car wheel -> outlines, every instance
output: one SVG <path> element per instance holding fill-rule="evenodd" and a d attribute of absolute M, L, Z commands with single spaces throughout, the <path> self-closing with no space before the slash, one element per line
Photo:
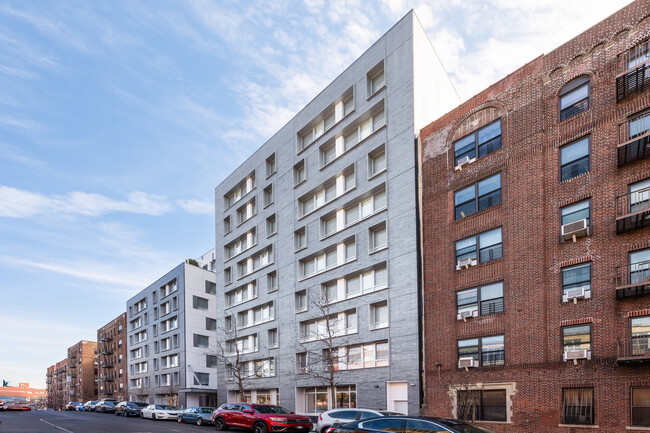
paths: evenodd
<path fill-rule="evenodd" d="M 142 412 L 140 414 L 140 418 L 143 419 L 144 419 L 144 416 Z"/>
<path fill-rule="evenodd" d="M 199 419 L 198 417 L 196 423 L 198 426 L 202 426 L 203 424 L 203 419 L 199 417 Z"/>
<path fill-rule="evenodd" d="M 177 419 L 178 424 L 179 423 L 182 423 L 183 421 L 182 417 L 180 415 Z"/>
<path fill-rule="evenodd" d="M 215 420 L 215 424 L 216 430 L 220 431 L 224 431 L 228 430 L 227 424 L 225 422 L 223 418 L 218 418 Z"/>
<path fill-rule="evenodd" d="M 156 415 L 154 412 L 152 415 L 152 420 L 156 420 Z"/>
<path fill-rule="evenodd" d="M 267 428 L 266 423 L 261 422 L 257 422 L 254 426 L 254 433 L 267 433 L 268 429 Z"/>
<path fill-rule="evenodd" d="M 325 426 L 321 429 L 320 433 L 325 433 L 326 431 L 330 426 Z"/>

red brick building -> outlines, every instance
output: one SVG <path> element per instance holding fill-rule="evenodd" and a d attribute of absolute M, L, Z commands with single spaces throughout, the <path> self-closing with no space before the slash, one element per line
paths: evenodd
<path fill-rule="evenodd" d="M 650 164 L 650 0 L 638 0 L 552 52 L 532 61 L 421 130 L 424 347 L 424 402 L 421 414 L 475 418 L 498 432 L 575 432 L 588 428 L 606 432 L 625 432 L 627 427 L 650 427 Z"/>
<path fill-rule="evenodd" d="M 90 341 L 83 340 L 68 348 L 68 354 L 67 379 L 69 390 L 69 401 L 84 402 L 97 399 L 97 376 L 98 372 L 97 343 Z"/>
<path fill-rule="evenodd" d="M 46 402 L 48 408 L 56 409 L 63 409 L 65 404 L 69 401 L 69 384 L 67 381 L 68 358 L 63 360 L 47 368 L 46 381 L 47 397 Z"/>
<path fill-rule="evenodd" d="M 122 313 L 97 331 L 99 369 L 98 378 L 98 398 L 114 398 L 119 401 L 128 400 L 127 383 L 127 355 L 125 331 L 126 327 L 126 313 Z"/>

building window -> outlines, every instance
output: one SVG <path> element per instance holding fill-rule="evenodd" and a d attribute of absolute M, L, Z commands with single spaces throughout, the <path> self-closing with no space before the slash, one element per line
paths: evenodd
<path fill-rule="evenodd" d="M 370 329 L 378 329 L 385 328 L 389 326 L 389 315 L 388 304 L 385 300 L 385 302 L 376 303 L 370 305 Z"/>
<path fill-rule="evenodd" d="M 640 43 L 631 49 L 630 49 L 627 62 L 627 69 L 631 69 L 650 61 L 650 41 L 647 40 Z"/>
<path fill-rule="evenodd" d="M 504 312 L 503 282 L 491 284 L 456 292 L 457 310 L 457 316 L 458 320 L 476 315 L 485 316 Z"/>
<path fill-rule="evenodd" d="M 345 209 L 345 218 L 344 222 L 346 227 L 370 216 L 377 212 L 386 208 L 386 190 L 381 190 L 370 197 Z M 336 216 L 334 216 L 334 225 L 336 222 Z"/>
<path fill-rule="evenodd" d="M 566 360 L 566 355 L 568 352 L 583 351 L 591 352 L 591 324 L 583 324 L 585 325 L 569 326 L 562 327 L 562 339 L 563 351 Z"/>
<path fill-rule="evenodd" d="M 589 109 L 589 100 L 590 94 L 589 77 L 583 76 L 567 84 L 561 91 L 559 95 L 560 111 L 559 110 L 560 122 L 580 113 Z"/>
<path fill-rule="evenodd" d="M 225 307 L 228 308 L 248 301 L 257 297 L 257 285 L 256 281 L 252 281 L 242 286 L 230 291 L 225 294 Z"/>
<path fill-rule="evenodd" d="M 506 408 L 506 390 L 457 390 L 457 414 L 458 418 L 470 421 L 478 420 L 483 421 L 492 421 L 503 422 L 507 421 Z"/>
<path fill-rule="evenodd" d="M 302 217 L 318 209 L 351 190 L 355 187 L 355 176 L 353 164 L 344 173 L 329 179 L 316 189 L 298 199 L 298 204 L 299 216 Z"/>
<path fill-rule="evenodd" d="M 206 294 L 215 295 L 216 295 L 216 283 L 209 281 L 206 280 L 205 283 L 205 290 Z"/>
<path fill-rule="evenodd" d="M 637 426 L 650 427 L 650 387 L 635 387 L 631 389 L 631 426 Z"/>
<path fill-rule="evenodd" d="M 383 145 L 368 154 L 368 169 L 369 177 L 373 177 L 382 172 L 386 170 L 386 158 L 385 145 Z"/>
<path fill-rule="evenodd" d="M 371 253 L 387 248 L 387 232 L 386 223 L 384 222 L 380 224 L 369 229 L 369 239 L 370 243 L 369 248 Z"/>
<path fill-rule="evenodd" d="M 194 372 L 194 385 L 205 386 L 209 386 L 209 373 Z"/>
<path fill-rule="evenodd" d="M 354 238 L 347 241 L 334 245 L 324 252 L 317 255 L 308 257 L 300 260 L 299 265 L 301 278 L 307 278 L 341 265 L 356 258 L 356 246 Z"/>
<path fill-rule="evenodd" d="M 224 196 L 224 207 L 228 208 L 234 204 L 247 194 L 254 188 L 255 184 L 255 173 L 250 173 L 252 174 L 241 182 L 232 190 Z"/>
<path fill-rule="evenodd" d="M 303 249 L 307 247 L 307 240 L 305 226 L 294 232 L 294 247 L 295 251 L 298 251 Z"/>
<path fill-rule="evenodd" d="M 274 213 L 266 219 L 266 229 L 267 237 L 269 237 L 277 233 L 276 217 Z"/>
<path fill-rule="evenodd" d="M 461 357 L 465 359 L 469 358 L 473 359 L 482 366 L 497 366 L 504 365 L 505 361 L 504 339 L 504 335 L 497 335 L 495 336 L 458 340 L 458 357 L 460 361 Z"/>
<path fill-rule="evenodd" d="M 228 216 L 223 220 L 224 234 L 225 235 L 231 232 L 231 221 L 230 216 Z"/>
<path fill-rule="evenodd" d="M 588 172 L 590 169 L 590 137 L 586 137 L 560 148 L 560 181 L 564 181 Z"/>
<path fill-rule="evenodd" d="M 247 221 L 255 215 L 257 211 L 256 202 L 255 197 L 242 206 L 236 210 L 237 218 L 237 225 L 240 225 Z"/>
<path fill-rule="evenodd" d="M 590 226 L 590 200 L 585 200 L 571 205 L 565 206 L 561 208 L 561 225 L 566 225 L 580 220 L 587 219 L 587 226 Z"/>
<path fill-rule="evenodd" d="M 353 131 L 344 136 L 343 141 L 343 151 L 348 151 L 360 142 L 385 125 L 385 114 L 383 109 L 380 110 L 369 119 L 361 124 Z"/>
<path fill-rule="evenodd" d="M 644 135 L 650 131 L 650 109 L 643 112 L 632 117 L 628 122 L 628 139 L 631 140 L 638 137 Z"/>
<path fill-rule="evenodd" d="M 454 193 L 455 219 L 460 219 L 501 203 L 501 174 L 499 173 L 460 190 Z"/>
<path fill-rule="evenodd" d="M 267 343 L 268 348 L 277 348 L 279 345 L 278 334 L 278 330 L 276 329 L 270 329 L 267 334 L 268 338 L 268 345 Z"/>
<path fill-rule="evenodd" d="M 629 196 L 630 208 L 629 210 L 630 214 L 640 212 L 646 210 L 650 210 L 650 179 L 645 179 L 645 180 L 629 185 Z"/>
<path fill-rule="evenodd" d="M 306 181 L 306 175 L 305 160 L 303 159 L 300 161 L 295 165 L 293 170 L 294 174 L 294 186 L 296 186 Z"/>
<path fill-rule="evenodd" d="M 370 78 L 370 95 L 374 95 L 377 92 L 382 88 L 383 88 L 385 83 L 384 76 L 384 71 L 383 69 L 373 77 Z"/>
<path fill-rule="evenodd" d="M 295 311 L 298 312 L 302 312 L 307 311 L 308 307 L 306 290 L 298 291 L 295 295 Z"/>
<path fill-rule="evenodd" d="M 296 374 L 303 374 L 308 373 L 309 370 L 308 365 L 308 358 L 307 353 L 297 353 L 296 356 Z"/>
<path fill-rule="evenodd" d="M 209 346 L 209 337 L 207 336 L 197 334 L 193 334 L 193 345 L 194 347 L 203 348 L 208 348 Z"/>
<path fill-rule="evenodd" d="M 630 321 L 631 349 L 631 356 L 642 356 L 650 354 L 650 316 L 634 317 Z"/>
<path fill-rule="evenodd" d="M 217 327 L 217 323 L 216 319 L 206 317 L 206 330 L 212 331 L 216 331 Z"/>
<path fill-rule="evenodd" d="M 207 311 L 209 307 L 207 299 L 196 296 L 193 296 L 193 308 L 195 309 Z"/>
<path fill-rule="evenodd" d="M 562 279 L 562 288 L 563 302 L 568 302 L 569 298 L 569 295 L 573 295 L 577 291 L 584 291 L 584 295 L 581 297 L 591 297 L 591 262 L 563 268 L 561 271 Z"/>
<path fill-rule="evenodd" d="M 273 186 L 274 185 L 270 184 L 268 186 L 264 188 L 263 193 L 264 207 L 268 206 L 273 203 Z"/>
<path fill-rule="evenodd" d="M 481 263 L 499 259 L 503 256 L 502 235 L 502 229 L 498 228 L 481 234 L 460 240 L 455 242 L 455 251 L 456 255 L 457 269 L 464 263 L 464 260 L 473 262 L 469 264 L 476 264 L 476 260 Z"/>
<path fill-rule="evenodd" d="M 230 267 L 228 267 L 224 269 L 224 284 L 227 285 L 231 283 L 232 281 L 232 272 Z"/>
<path fill-rule="evenodd" d="M 571 425 L 594 425 L 594 419 L 593 388 L 563 388 L 562 393 L 563 423 Z"/>
<path fill-rule="evenodd" d="M 206 367 L 209 368 L 217 368 L 218 366 L 218 357 L 214 355 L 206 355 Z"/>
<path fill-rule="evenodd" d="M 650 249 L 645 249 L 643 250 L 635 251 L 629 253 L 630 272 L 629 279 L 630 284 L 639 284 L 650 280 Z"/>
<path fill-rule="evenodd" d="M 313 341 L 357 333 L 357 314 L 355 310 L 351 310 L 336 314 L 333 314 L 328 317 L 306 321 L 300 323 L 300 336 L 299 338 L 301 342 Z"/>
<path fill-rule="evenodd" d="M 453 144 L 454 148 L 454 165 L 474 159 L 481 158 L 501 148 L 502 144 L 501 129 L 501 120 L 499 119 L 458 140 Z"/>
<path fill-rule="evenodd" d="M 275 153 L 274 153 L 266 159 L 266 176 L 267 178 L 274 174 L 276 171 L 276 162 Z"/>

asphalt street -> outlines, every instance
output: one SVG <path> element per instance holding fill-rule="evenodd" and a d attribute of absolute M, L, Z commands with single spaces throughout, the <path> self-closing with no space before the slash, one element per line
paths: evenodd
<path fill-rule="evenodd" d="M 196 432 L 211 433 L 215 431 L 214 426 L 205 426 L 201 427 L 194 425 L 180 424 L 175 421 L 155 421 L 147 419 L 117 417 L 113 414 L 107 414 L 80 412 L 32 411 L 28 412 L 0 412 L 0 432 L 5 433 L 162 433 L 181 432 L 192 433 Z"/>

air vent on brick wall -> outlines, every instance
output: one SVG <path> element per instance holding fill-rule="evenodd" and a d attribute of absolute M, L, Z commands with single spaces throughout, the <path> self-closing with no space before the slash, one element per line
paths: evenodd
<path fill-rule="evenodd" d="M 562 242 L 573 240 L 573 242 L 576 242 L 577 238 L 589 235 L 589 227 L 587 219 L 584 219 L 566 224 L 561 226 L 561 232 Z"/>

